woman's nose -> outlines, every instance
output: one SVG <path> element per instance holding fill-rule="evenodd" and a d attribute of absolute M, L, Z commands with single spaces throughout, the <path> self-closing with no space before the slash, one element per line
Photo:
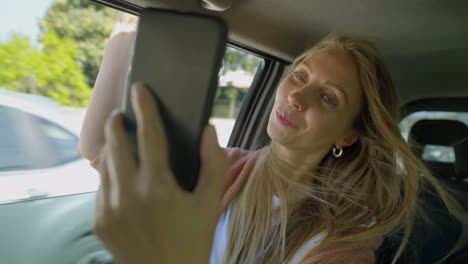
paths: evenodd
<path fill-rule="evenodd" d="M 303 111 L 305 108 L 306 107 L 303 100 L 304 96 L 302 92 L 302 90 L 296 90 L 288 95 L 288 101 L 291 107 L 298 111 Z"/>

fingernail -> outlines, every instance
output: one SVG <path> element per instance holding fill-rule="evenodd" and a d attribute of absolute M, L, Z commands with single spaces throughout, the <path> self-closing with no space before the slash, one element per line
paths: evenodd
<path fill-rule="evenodd" d="M 136 103 L 137 101 L 137 87 L 136 83 L 133 83 L 131 87 L 131 95 L 132 99 L 131 97 L 133 103 Z"/>
<path fill-rule="evenodd" d="M 137 99 L 137 101 L 141 101 L 144 95 L 144 93 L 143 88 L 144 90 L 143 84 L 139 82 L 135 82 L 132 86 L 133 93 L 134 99 Z"/>

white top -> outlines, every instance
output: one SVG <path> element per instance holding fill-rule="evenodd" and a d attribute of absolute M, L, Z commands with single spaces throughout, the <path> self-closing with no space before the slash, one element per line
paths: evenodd
<path fill-rule="evenodd" d="M 229 206 L 227 210 L 223 214 L 220 218 L 216 227 L 210 259 L 209 264 L 218 264 L 222 263 L 227 244 L 229 233 L 229 221 L 231 214 L 231 207 Z M 324 239 L 325 235 L 324 233 L 320 233 L 307 242 L 295 255 L 289 264 L 299 264 L 299 261 L 304 257 L 307 252 Z M 273 203 L 274 207 L 278 207 L 280 200 L 275 195 L 273 198 Z"/>

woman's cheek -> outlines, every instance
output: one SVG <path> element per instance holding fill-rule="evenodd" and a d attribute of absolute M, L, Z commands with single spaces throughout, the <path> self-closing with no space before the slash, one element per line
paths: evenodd
<path fill-rule="evenodd" d="M 315 134 L 319 134 L 321 138 L 334 134 L 334 132 L 337 120 L 327 111 L 321 107 L 317 106 L 313 108 L 313 111 L 308 115 L 307 116 L 307 121 L 311 130 L 315 131 L 314 135 Z"/>

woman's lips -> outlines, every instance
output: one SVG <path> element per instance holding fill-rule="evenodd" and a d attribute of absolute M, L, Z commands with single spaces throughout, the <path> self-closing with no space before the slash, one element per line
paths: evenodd
<path fill-rule="evenodd" d="M 276 116 L 279 122 L 284 125 L 288 127 L 295 128 L 297 127 L 291 120 L 287 119 L 286 115 L 279 113 L 281 112 L 276 111 Z"/>

